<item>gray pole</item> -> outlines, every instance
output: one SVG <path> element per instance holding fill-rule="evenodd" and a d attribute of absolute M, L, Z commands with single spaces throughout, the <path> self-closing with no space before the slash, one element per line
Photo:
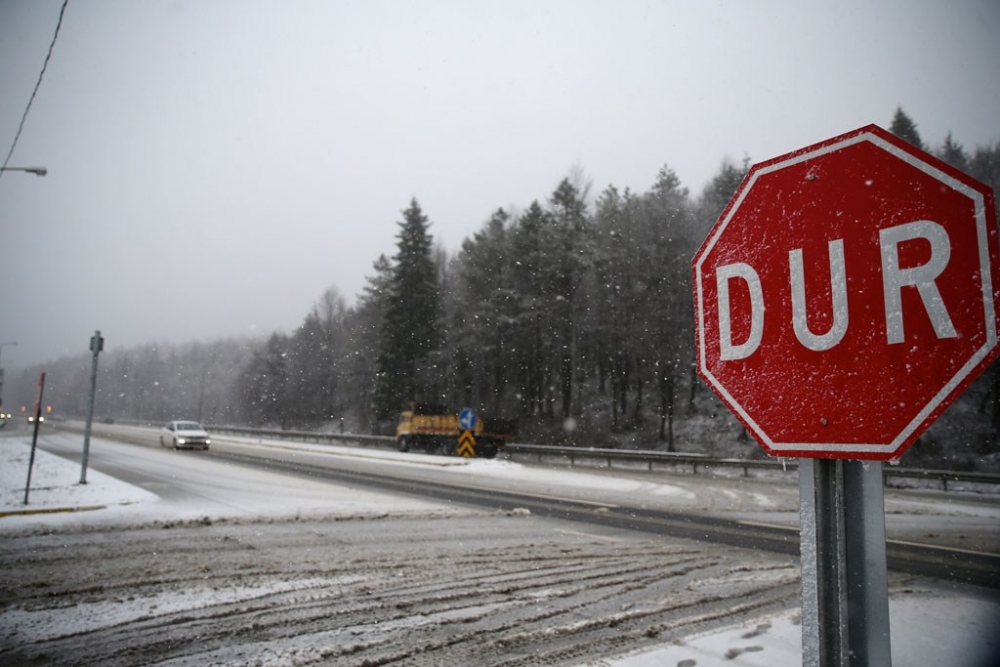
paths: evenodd
<path fill-rule="evenodd" d="M 839 461 L 816 459 L 799 459 L 802 590 L 802 642 L 804 667 L 872 667 L 891 664 L 882 470 L 881 462 Z"/>
<path fill-rule="evenodd" d="M 85 426 L 84 437 L 80 484 L 86 484 L 86 476 L 89 454 L 89 448 L 95 400 L 98 360 L 98 354 L 103 348 L 103 339 L 100 334 L 99 329 L 91 339 L 90 348 L 93 352 L 92 361 L 88 414 Z"/>
<path fill-rule="evenodd" d="M 38 389 L 36 401 L 34 407 L 33 433 L 29 461 L 28 472 L 25 490 L 24 500 L 24 504 L 27 505 L 29 501 L 29 493 L 30 489 L 33 464 L 37 445 L 37 439 L 39 428 L 41 421 L 41 408 L 44 390 L 45 374 L 43 371 L 40 376 L 38 384 Z"/>
<path fill-rule="evenodd" d="M 800 506 L 800 536 L 802 595 L 802 633 L 803 667 L 848 667 L 847 606 L 845 584 L 846 557 L 843 538 L 844 533 L 843 516 L 836 509 L 843 506 L 842 468 L 839 462 L 820 459 L 799 459 Z"/>
<path fill-rule="evenodd" d="M 881 461 L 861 462 L 863 461 L 844 461 L 845 515 L 847 563 L 847 594 L 849 609 L 849 630 L 852 665 L 891 665 L 890 622 L 889 615 L 883 475 Z"/>

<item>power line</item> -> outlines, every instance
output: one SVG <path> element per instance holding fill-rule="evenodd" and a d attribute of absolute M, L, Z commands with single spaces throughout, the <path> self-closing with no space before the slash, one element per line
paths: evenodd
<path fill-rule="evenodd" d="M 2 167 L 6 168 L 14 151 L 25 124 L 29 112 L 39 88 L 57 40 L 65 11 L 68 4 L 68 0 L 64 0 L 59 15 L 57 25 L 44 62 L 36 83 L 20 122 L 17 132 Z M 4 174 L 3 170 L 0 170 L 0 178 Z"/>

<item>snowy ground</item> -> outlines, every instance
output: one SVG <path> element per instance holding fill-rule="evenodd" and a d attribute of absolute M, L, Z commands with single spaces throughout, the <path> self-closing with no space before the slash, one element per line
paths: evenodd
<path fill-rule="evenodd" d="M 40 450 L 36 450 L 28 505 L 23 504 L 29 449 L 22 438 L 0 438 L 0 533 L 40 526 L 78 525 L 87 521 L 127 520 L 132 515 L 163 520 L 190 519 L 189 510 L 167 503 L 149 491 L 123 483 L 94 469 L 87 471 L 87 485 L 80 485 L 80 466 Z M 891 590 L 890 603 L 894 664 L 898 667 L 947 664 L 953 667 L 987 667 L 990 657 L 1000 655 L 1000 601 L 993 593 L 952 588 L 939 583 L 924 580 Z M 665 665 L 672 667 L 751 666 L 783 667 L 801 664 L 801 648 L 797 609 L 773 613 L 730 628 L 694 635 L 662 646 L 615 658 L 581 663 L 596 667 L 647 667 Z M 469 469 L 477 475 L 517 476 L 520 480 L 536 476 L 565 490 L 576 484 L 589 489 L 599 484 L 631 493 L 641 492 L 676 501 L 680 508 L 692 500 L 686 484 L 652 483 L 649 478 L 635 479 L 572 471 L 536 470 L 512 462 L 474 462 Z M 397 499 L 392 496 L 349 489 L 337 490 L 325 485 L 321 510 L 355 518 L 362 507 L 368 512 L 448 512 L 449 508 L 430 502 L 415 507 L 413 499 Z M 255 508 L 241 501 L 241 514 L 271 516 L 277 511 L 274 497 L 266 497 Z M 788 502 L 788 489 L 775 490 L 774 499 L 758 498 L 762 506 L 784 507 Z M 23 622 L 24 609 L 0 613 L 0 637 L 4 632 L 3 625 Z M 230 590 L 204 590 L 204 605 L 219 604 L 222 597 L 235 594 Z M 277 592 L 272 587 L 265 591 L 246 590 L 235 595 L 244 599 Z M 393 460 L 393 453 L 354 452 Z M 157 603 L 161 611 L 173 603 L 166 597 Z M 699 478 L 695 483 L 703 488 L 712 483 L 709 478 Z M 44 625 L 44 618 L 34 617 L 32 623 Z M 296 496 L 297 511 L 301 511 L 302 497 Z M 107 613 L 124 607 L 112 604 Z M 292 588 L 303 583 L 297 581 L 286 584 Z M 44 635 L 45 628 L 34 628 Z"/>

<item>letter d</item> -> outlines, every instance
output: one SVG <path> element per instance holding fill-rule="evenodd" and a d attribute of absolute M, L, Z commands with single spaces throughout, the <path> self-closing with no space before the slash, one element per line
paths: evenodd
<path fill-rule="evenodd" d="M 763 333 L 764 313 L 764 305 L 763 294 L 759 276 L 753 268 L 744 263 L 735 263 L 720 267 L 716 270 L 720 343 L 720 359 L 724 361 L 744 359 L 753 354 L 760 345 Z M 746 341 L 738 345 L 734 345 L 732 338 L 731 314 L 729 284 L 731 279 L 741 279 L 746 283 L 749 290 L 751 307 L 751 322 L 750 333 Z"/>

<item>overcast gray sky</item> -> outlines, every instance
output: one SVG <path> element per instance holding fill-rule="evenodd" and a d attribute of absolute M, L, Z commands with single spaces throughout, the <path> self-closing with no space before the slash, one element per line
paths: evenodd
<path fill-rule="evenodd" d="M 41 165 L 50 169 L 47 178 L 7 172 L 0 179 L 0 336 L 3 363 L 9 369 L 86 351 L 93 330 L 101 328 L 111 348 L 157 341 L 182 342 L 295 329 L 325 289 L 334 285 L 352 303 L 380 253 L 392 255 L 401 212 L 415 195 L 430 219 L 435 239 L 454 252 L 499 206 L 524 208 L 542 199 L 577 165 L 599 192 L 609 185 L 646 192 L 665 163 L 697 194 L 726 159 L 761 161 L 873 122 L 887 128 L 898 105 L 914 119 L 926 143 L 938 146 L 949 132 L 968 149 L 1000 141 L 1000 4 L 997 0 L 769 1 L 432 1 L 70 0 L 55 50 L 9 166 Z M 0 0 L 0 159 L 8 152 L 52 37 L 62 0 Z"/>

